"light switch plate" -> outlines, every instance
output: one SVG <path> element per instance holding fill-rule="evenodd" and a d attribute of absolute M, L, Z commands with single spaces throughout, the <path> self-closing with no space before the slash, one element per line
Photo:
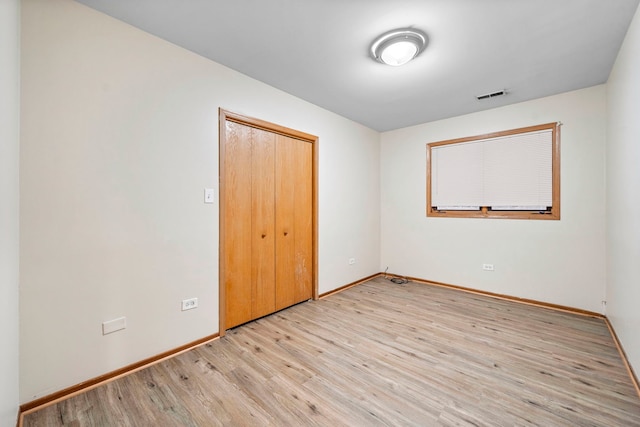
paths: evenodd
<path fill-rule="evenodd" d="M 205 188 L 204 193 L 204 203 L 214 203 L 214 189 L 210 188 Z"/>

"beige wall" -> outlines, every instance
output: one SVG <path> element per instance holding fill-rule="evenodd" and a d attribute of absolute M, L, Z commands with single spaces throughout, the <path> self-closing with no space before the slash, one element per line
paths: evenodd
<path fill-rule="evenodd" d="M 640 10 L 635 15 L 617 59 L 607 85 L 608 97 L 607 188 L 607 315 L 612 323 L 636 374 L 640 373 L 640 271 L 640 179 L 640 66 Z"/>
<path fill-rule="evenodd" d="M 605 263 L 604 159 L 606 106 L 604 85 L 403 129 L 382 134 L 381 151 L 382 211 L 382 245 L 381 268 L 407 275 L 497 293 L 601 312 L 604 297 Z M 556 121 L 561 121 L 561 221 L 498 220 L 426 217 L 426 143 L 481 134 Z M 482 263 L 494 263 L 495 271 L 489 272 L 481 270 Z"/>
<path fill-rule="evenodd" d="M 319 169 L 319 288 L 322 293 L 379 271 L 379 134 L 69 0 L 24 0 L 22 8 L 22 55 L 21 261 L 21 398 L 22 403 L 200 338 L 218 332 L 218 143 L 217 114 L 220 107 L 316 135 L 320 138 Z M 128 329 L 105 336 L 101 335 L 101 322 L 126 315 Z M 181 299 L 199 297 L 199 309 L 180 312 Z M 216 204 L 203 204 L 203 188 L 215 188 Z M 350 256 L 359 260 L 353 267 L 347 264 Z"/>
<path fill-rule="evenodd" d="M 18 409 L 18 351 L 19 339 L 18 332 L 19 232 L 19 86 L 20 55 L 19 46 L 19 12 L 20 8 L 18 0 L 7 0 L 0 2 L 0 161 L 0 339 L 2 343 L 0 349 L 0 425 L 8 426 L 16 424 Z"/>

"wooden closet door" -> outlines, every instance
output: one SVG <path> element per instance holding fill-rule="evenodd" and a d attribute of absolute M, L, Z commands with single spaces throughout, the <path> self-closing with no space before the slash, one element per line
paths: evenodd
<path fill-rule="evenodd" d="M 312 144 L 307 142 L 282 135 L 277 135 L 275 166 L 276 174 L 275 182 L 276 202 L 275 208 L 276 254 L 275 274 L 276 280 L 276 310 L 312 298 Z"/>
<path fill-rule="evenodd" d="M 314 193 L 316 137 L 297 131 L 221 110 L 220 115 L 220 169 L 221 192 L 220 221 L 220 334 L 224 336 L 224 331 L 315 296 L 315 226 L 316 199 Z"/>
<path fill-rule="evenodd" d="M 275 188 L 275 168 L 276 134 L 255 128 L 252 130 L 251 191 L 251 231 L 252 235 L 251 256 L 251 277 L 252 295 L 251 302 L 252 318 L 257 318 L 276 311 L 275 296 L 276 291 L 275 286 L 275 207 L 276 203 Z"/>
<path fill-rule="evenodd" d="M 252 162 L 252 128 L 230 121 L 225 121 L 225 129 L 224 162 L 222 179 L 224 183 L 222 197 L 225 208 L 225 214 L 221 225 L 224 229 L 222 244 L 224 248 L 223 259 L 224 267 L 222 280 L 225 291 L 225 325 L 229 328 L 252 320 L 252 239 L 252 194 L 250 190 L 252 185 L 252 175 L 250 166 Z"/>

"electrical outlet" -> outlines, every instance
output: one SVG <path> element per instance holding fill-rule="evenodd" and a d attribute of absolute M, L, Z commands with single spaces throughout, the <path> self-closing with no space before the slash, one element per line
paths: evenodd
<path fill-rule="evenodd" d="M 194 309 L 198 307 L 198 298 L 192 298 L 188 299 L 182 300 L 182 311 L 184 311 Z"/>
<path fill-rule="evenodd" d="M 352 265 L 356 263 L 356 259 L 354 258 L 349 258 L 348 263 L 350 265 Z"/>
<path fill-rule="evenodd" d="M 483 270 L 488 271 L 494 271 L 494 265 L 492 264 L 483 264 L 482 267 Z"/>

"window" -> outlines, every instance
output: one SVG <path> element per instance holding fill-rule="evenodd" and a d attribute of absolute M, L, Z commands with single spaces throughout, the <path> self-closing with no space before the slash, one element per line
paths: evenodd
<path fill-rule="evenodd" d="M 559 123 L 550 123 L 541 125 L 452 140 L 436 142 L 427 144 L 427 217 L 498 218 L 560 220 Z"/>

